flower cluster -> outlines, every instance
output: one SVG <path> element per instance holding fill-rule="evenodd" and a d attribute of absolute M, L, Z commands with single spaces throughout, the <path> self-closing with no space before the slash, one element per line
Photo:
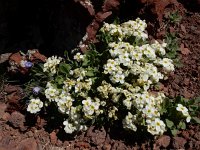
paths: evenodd
<path fill-rule="evenodd" d="M 107 64 L 104 65 L 104 73 L 106 74 L 110 74 L 110 78 L 113 83 L 119 83 L 123 84 L 125 80 L 125 77 L 127 77 L 131 74 L 137 76 L 139 76 L 136 81 L 140 84 L 144 84 L 144 89 L 147 85 L 148 88 L 150 84 L 160 81 L 159 80 L 164 78 L 164 75 L 159 72 L 159 66 L 162 66 L 166 73 L 174 70 L 174 66 L 171 59 L 165 58 L 161 58 L 156 55 L 157 52 L 161 52 L 154 49 L 155 45 L 153 46 L 149 44 L 147 44 L 139 46 L 135 46 L 131 45 L 127 42 L 120 42 L 118 43 L 109 43 L 110 49 L 109 51 L 112 58 L 107 61 Z M 160 46 L 162 45 L 157 44 L 160 49 L 164 49 Z"/>
<path fill-rule="evenodd" d="M 62 58 L 55 56 L 51 56 L 53 57 L 50 57 L 47 59 L 45 64 L 44 65 L 43 71 L 45 72 L 49 72 L 53 74 L 57 73 L 56 72 L 56 66 L 61 62 Z"/>
<path fill-rule="evenodd" d="M 88 95 L 88 93 L 91 89 L 92 84 L 92 79 L 86 77 L 87 70 L 83 68 L 79 67 L 81 68 L 76 68 L 72 70 L 70 70 L 69 75 L 69 77 L 66 77 L 63 83 L 62 88 L 58 88 L 53 82 L 48 82 L 46 87 L 45 94 L 45 95 L 49 102 L 54 102 L 58 106 L 58 110 L 62 113 L 68 115 L 68 119 L 64 121 L 65 128 L 63 129 L 68 133 L 73 133 L 71 132 L 87 129 L 86 125 L 84 125 L 86 121 L 91 119 L 103 112 L 99 109 L 100 104 L 100 100 L 97 98 L 91 99 Z M 82 56 L 78 54 L 77 53 L 74 58 L 79 60 L 78 56 Z M 77 105 L 76 104 L 79 102 L 81 104 Z M 80 106 L 83 109 L 79 109 Z M 82 112 L 84 116 L 81 116 Z M 85 117 L 85 120 L 81 118 Z M 77 106 L 75 108 L 74 105 L 75 105 Z"/>
<path fill-rule="evenodd" d="M 105 62 L 100 60 L 105 58 L 100 58 L 98 66 L 96 66 L 99 77 L 92 76 L 89 72 L 93 66 L 88 63 L 90 57 L 86 54 L 76 53 L 74 56 L 75 63 L 67 64 L 71 66 L 65 75 L 61 74 L 56 66 L 60 63 L 62 59 L 55 56 L 48 58 L 46 64 L 45 62 L 43 71 L 53 74 L 47 83 L 44 92 L 48 103 L 54 103 L 57 107 L 59 112 L 66 116 L 63 123 L 66 133 L 72 133 L 76 131 L 87 129 L 87 125 L 94 121 L 102 120 L 102 115 L 105 119 L 105 121 L 113 121 L 118 120 L 122 121 L 123 127 L 128 130 L 137 131 L 139 125 L 146 128 L 148 132 L 154 135 L 162 135 L 166 130 L 165 124 L 161 119 L 161 115 L 162 105 L 165 99 L 165 95 L 159 92 L 155 93 L 150 91 L 150 87 L 164 79 L 170 71 L 174 71 L 173 61 L 165 57 L 166 51 L 165 52 L 166 42 L 159 43 L 157 40 L 150 44 L 146 41 L 148 37 L 147 33 L 145 32 L 146 22 L 136 18 L 136 21 L 129 21 L 119 25 L 109 24 L 105 23 L 101 30 L 101 31 L 113 37 L 114 40 L 108 44 L 108 51 L 106 51 L 107 58 Z M 34 114 L 39 111 L 43 103 L 35 102 L 31 100 L 27 110 Z M 187 122 L 191 119 L 187 109 L 179 104 L 177 110 L 182 112 L 187 118 Z M 57 78 L 62 78 L 61 82 L 58 83 Z M 82 65 L 85 61 L 88 66 Z M 130 38 L 135 41 L 130 42 Z M 36 111 L 32 111 L 35 107 Z"/>
<path fill-rule="evenodd" d="M 78 107 L 71 107 L 71 108 L 68 119 L 66 119 L 63 123 L 65 132 L 69 134 L 72 133 L 76 131 L 85 130 L 83 131 L 87 130 L 87 126 L 82 123 L 86 122 L 81 118 L 80 111 Z"/>
<path fill-rule="evenodd" d="M 110 80 L 112 84 L 105 84 L 105 82 L 97 89 L 101 94 L 103 98 L 110 99 L 115 103 L 121 100 L 123 104 L 129 111 L 127 115 L 123 121 L 124 128 L 130 129 L 136 132 L 137 128 L 136 125 L 142 125 L 144 120 L 148 130 L 151 134 L 155 135 L 162 134 L 166 130 L 164 122 L 160 119 L 160 115 L 159 111 L 164 98 L 165 98 L 164 94 L 158 93 L 157 96 L 153 95 L 148 92 L 149 88 L 154 85 L 153 84 L 158 82 L 163 79 L 167 73 L 174 70 L 173 61 L 163 56 L 167 53 L 165 51 L 166 43 L 161 43 L 161 44 L 157 41 L 151 44 L 147 44 L 145 41 L 148 37 L 144 31 L 146 27 L 146 22 L 136 18 L 136 21 L 129 21 L 122 24 L 121 25 L 105 24 L 103 28 L 101 29 L 102 31 L 118 37 L 119 41 L 116 41 L 109 43 L 109 52 L 111 57 L 104 66 L 104 74 L 109 75 Z M 125 40 L 132 36 L 143 41 L 143 44 L 132 44 Z M 137 109 L 137 113 L 133 116 L 131 112 Z M 121 88 L 115 88 L 114 84 L 119 84 Z M 138 122 L 140 116 L 142 116 L 143 120 Z"/>
<path fill-rule="evenodd" d="M 85 117 L 89 118 L 93 118 L 94 116 L 94 112 L 96 115 L 97 116 L 103 111 L 99 109 L 100 105 L 100 100 L 96 98 L 95 97 L 95 101 L 90 98 L 92 97 L 88 97 L 87 99 L 82 101 L 83 106 L 83 110 Z"/>
<path fill-rule="evenodd" d="M 31 99 L 28 105 L 27 110 L 28 111 L 31 113 L 34 113 L 32 114 L 39 112 L 43 106 L 43 102 L 38 98 L 34 99 Z"/>
<path fill-rule="evenodd" d="M 101 30 L 104 32 L 108 32 L 109 34 L 118 38 L 118 40 L 122 41 L 122 40 L 127 38 L 128 37 L 133 36 L 137 38 L 138 39 L 143 39 L 143 40 L 148 38 L 148 36 L 145 32 L 145 30 L 147 26 L 147 25 L 144 20 L 142 20 L 138 18 L 135 21 L 131 20 L 120 25 L 119 25 L 104 23 L 104 25 Z"/>

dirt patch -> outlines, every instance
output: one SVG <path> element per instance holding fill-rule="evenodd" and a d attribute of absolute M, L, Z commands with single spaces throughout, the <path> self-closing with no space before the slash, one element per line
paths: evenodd
<path fill-rule="evenodd" d="M 189 98 L 196 97 L 200 96 L 200 44 L 200 40 L 199 42 L 200 36 L 200 14 L 198 13 L 187 13 L 183 18 L 180 25 L 179 29 L 175 29 L 177 30 L 180 41 L 182 43 L 180 47 L 181 51 L 180 58 L 181 62 L 184 66 L 176 69 L 174 73 L 170 76 L 166 85 L 166 93 L 170 96 L 174 97 L 180 95 L 186 98 Z"/>

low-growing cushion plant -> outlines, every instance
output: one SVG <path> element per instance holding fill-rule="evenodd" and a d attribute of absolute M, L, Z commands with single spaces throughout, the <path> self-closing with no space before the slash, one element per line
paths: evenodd
<path fill-rule="evenodd" d="M 84 54 L 78 51 L 71 57 L 67 56 L 62 58 L 57 56 L 49 57 L 44 64 L 38 64 L 32 67 L 32 79 L 27 86 L 28 91 L 27 93 L 30 97 L 27 106 L 27 111 L 31 113 L 35 114 L 46 108 L 51 107 L 58 110 L 63 117 L 63 123 L 65 132 L 69 134 L 82 130 L 86 130 L 91 124 L 103 125 L 107 124 L 111 125 L 117 121 L 120 122 L 125 130 L 137 131 L 142 128 L 144 132 L 148 132 L 153 135 L 161 135 L 165 132 L 171 130 L 173 134 L 179 129 L 185 129 L 188 122 L 197 114 L 189 112 L 195 108 L 190 108 L 189 101 L 180 100 L 176 101 L 168 99 L 162 92 L 156 92 L 152 90 L 155 85 L 163 80 L 167 79 L 167 75 L 175 69 L 171 59 L 167 58 L 165 49 L 168 45 L 164 41 L 160 43 L 156 40 L 150 43 L 148 40 L 148 35 L 145 30 L 147 26 L 144 20 L 138 18 L 134 21 L 130 20 L 121 24 L 111 24 L 105 23 L 99 32 L 100 49 L 93 48 Z M 197 122 L 198 119 L 194 118 Z"/>

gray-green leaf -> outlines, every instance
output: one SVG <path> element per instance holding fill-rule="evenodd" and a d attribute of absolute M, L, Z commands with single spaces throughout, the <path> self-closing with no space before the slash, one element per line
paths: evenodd
<path fill-rule="evenodd" d="M 197 123 L 200 124 L 200 119 L 196 117 L 191 118 Z"/>
<path fill-rule="evenodd" d="M 186 129 L 186 125 L 185 122 L 183 122 L 181 121 L 178 126 L 178 128 L 183 129 L 183 130 Z"/>
<path fill-rule="evenodd" d="M 172 129 L 174 130 L 171 130 L 172 135 L 175 136 L 177 135 L 178 131 L 177 129 Z"/>
<path fill-rule="evenodd" d="M 172 128 L 174 125 L 174 123 L 168 119 L 165 119 L 167 127 Z"/>

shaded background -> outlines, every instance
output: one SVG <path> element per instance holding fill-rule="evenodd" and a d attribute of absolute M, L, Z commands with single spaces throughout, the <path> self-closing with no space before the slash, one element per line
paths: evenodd
<path fill-rule="evenodd" d="M 64 50 L 69 50 L 75 47 L 79 42 L 84 35 L 86 26 L 90 23 L 92 19 L 86 9 L 78 3 L 76 3 L 72 0 L 0 0 L 0 53 L 13 52 L 20 50 L 26 51 L 26 50 L 34 48 L 38 48 L 41 52 L 49 56 L 53 54 L 58 54 L 62 55 Z"/>

